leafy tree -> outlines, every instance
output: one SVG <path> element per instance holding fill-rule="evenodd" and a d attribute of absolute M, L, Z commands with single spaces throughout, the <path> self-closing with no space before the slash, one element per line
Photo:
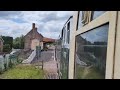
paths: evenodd
<path fill-rule="evenodd" d="M 23 49 L 24 47 L 24 36 L 22 34 L 21 36 L 14 39 L 13 42 L 13 48 L 16 49 Z"/>
<path fill-rule="evenodd" d="M 13 42 L 13 37 L 7 36 L 2 36 L 2 37 L 4 41 L 3 45 L 5 45 L 4 47 L 2 48 L 4 49 L 5 46 L 5 51 L 6 49 L 6 44 L 8 45 L 9 43 L 10 49 L 11 50 L 12 50 Z"/>
<path fill-rule="evenodd" d="M 20 38 L 21 40 L 21 49 L 24 49 L 24 36 L 22 34 Z"/>
<path fill-rule="evenodd" d="M 3 47 L 3 52 L 10 52 L 11 50 L 10 44 L 5 44 Z"/>

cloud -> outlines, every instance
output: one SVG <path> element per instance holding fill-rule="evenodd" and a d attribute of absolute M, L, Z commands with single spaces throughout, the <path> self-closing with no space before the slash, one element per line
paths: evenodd
<path fill-rule="evenodd" d="M 31 25 L 28 23 L 21 23 L 21 24 L 14 22 L 11 20 L 6 20 L 2 19 L 4 20 L 0 20 L 0 34 L 6 36 L 11 36 L 15 38 L 16 37 L 22 35 L 20 34 L 25 34 L 29 31 Z M 28 27 L 29 29 L 27 29 Z"/>
<path fill-rule="evenodd" d="M 67 20 L 73 13 L 73 11 L 0 11 L 0 34 L 5 35 L 11 36 L 15 38 L 16 37 L 20 36 L 21 34 L 25 35 L 26 34 L 30 31 L 32 27 L 32 23 L 36 23 L 36 27 L 38 28 L 38 32 L 42 34 L 43 36 L 53 38 L 57 38 L 61 31 L 64 24 Z"/>
<path fill-rule="evenodd" d="M 11 17 L 18 18 L 21 14 L 21 12 L 19 11 L 0 11 L 0 18 L 8 19 L 13 18 Z"/>

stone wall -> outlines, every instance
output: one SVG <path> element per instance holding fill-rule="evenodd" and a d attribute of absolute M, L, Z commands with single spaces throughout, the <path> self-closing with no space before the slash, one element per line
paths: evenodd
<path fill-rule="evenodd" d="M 24 36 L 25 42 L 24 49 L 31 49 L 35 48 L 36 45 L 38 45 L 38 43 L 36 44 L 37 43 L 32 41 L 37 40 L 40 42 L 44 41 L 43 40 L 43 36 L 37 32 L 37 28 L 35 27 L 35 23 L 33 23 L 32 28 L 32 30 L 25 35 L 25 38 Z"/>

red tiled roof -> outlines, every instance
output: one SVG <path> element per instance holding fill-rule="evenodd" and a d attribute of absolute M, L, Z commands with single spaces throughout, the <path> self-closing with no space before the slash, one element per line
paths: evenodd
<path fill-rule="evenodd" d="M 55 42 L 55 39 L 49 38 L 44 37 L 43 40 L 43 42 Z"/>

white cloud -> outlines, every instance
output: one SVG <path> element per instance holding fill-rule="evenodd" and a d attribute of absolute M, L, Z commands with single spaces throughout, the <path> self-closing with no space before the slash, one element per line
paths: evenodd
<path fill-rule="evenodd" d="M 38 28 L 39 34 L 40 32 L 43 36 L 53 38 L 57 38 L 60 33 L 63 26 L 67 19 L 72 15 L 73 11 L 10 11 L 12 12 L 8 11 L 0 11 L 0 34 L 15 37 L 13 38 L 20 36 L 22 34 L 24 35 L 31 30 L 32 26 L 32 23 L 36 23 L 36 27 Z M 21 21 L 21 23 L 18 22 Z M 25 22 L 22 22 L 23 21 Z"/>

